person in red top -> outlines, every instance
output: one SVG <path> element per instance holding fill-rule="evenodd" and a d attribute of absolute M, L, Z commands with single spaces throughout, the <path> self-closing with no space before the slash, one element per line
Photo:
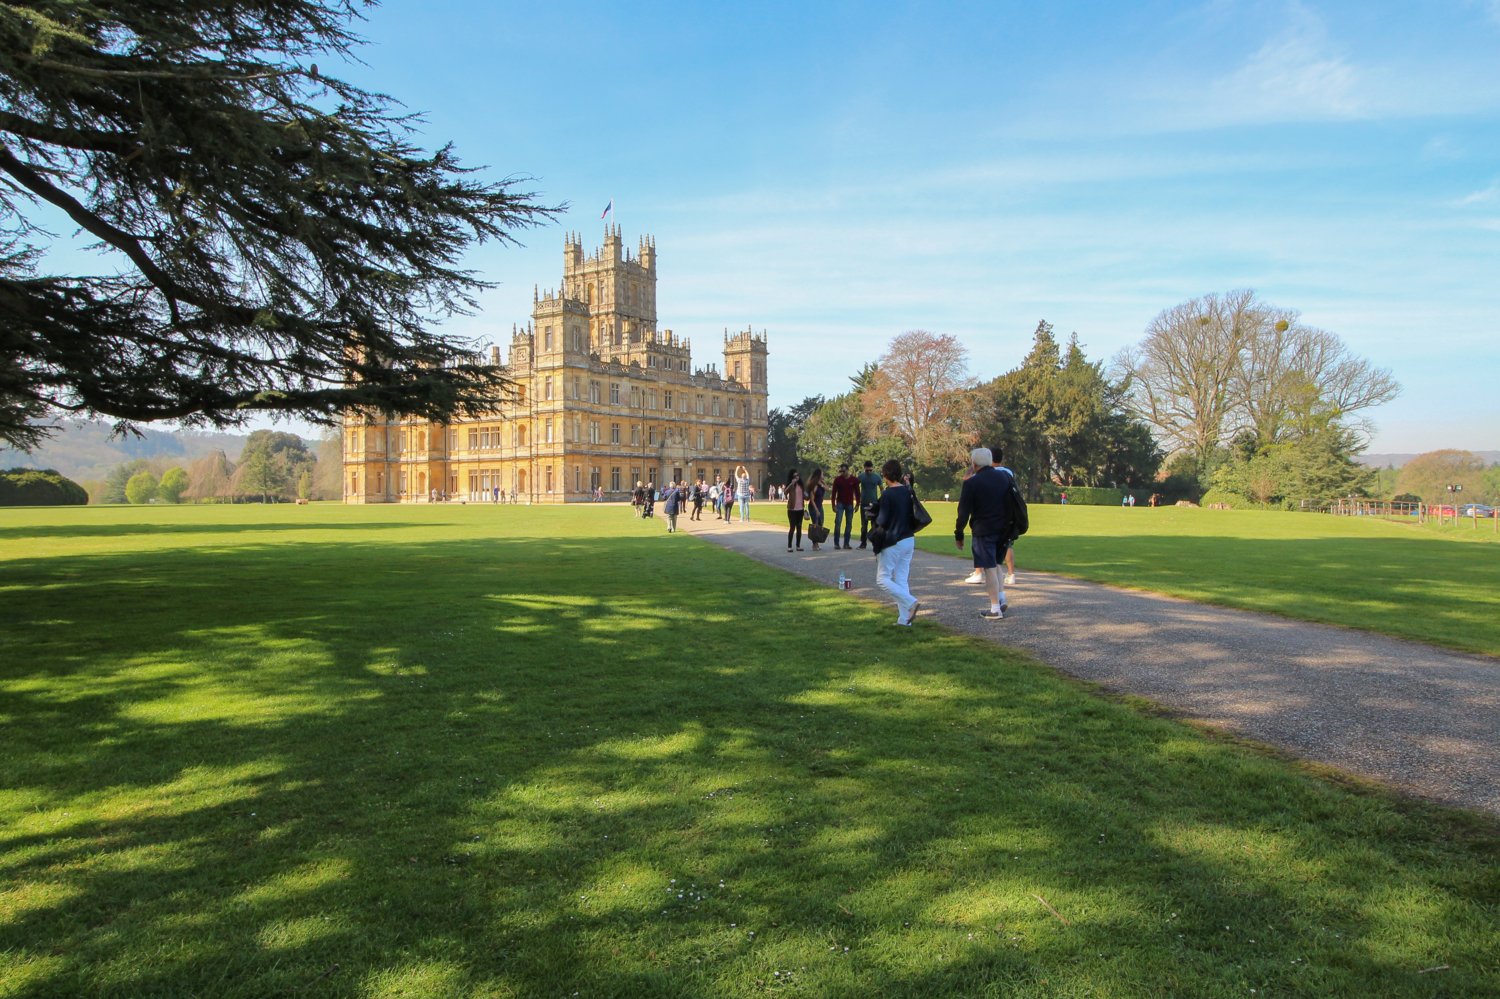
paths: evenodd
<path fill-rule="evenodd" d="M 834 549 L 840 548 L 840 528 L 842 525 L 842 548 L 849 550 L 849 541 L 855 511 L 859 503 L 860 485 L 858 478 L 850 474 L 848 464 L 840 464 L 839 473 L 832 481 L 833 502 L 835 510 L 835 527 L 833 531 Z"/>

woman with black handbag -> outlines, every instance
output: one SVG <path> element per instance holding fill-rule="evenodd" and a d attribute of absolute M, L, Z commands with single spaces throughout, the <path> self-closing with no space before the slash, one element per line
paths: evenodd
<path fill-rule="evenodd" d="M 908 583 L 910 566 L 914 551 L 914 536 L 919 527 L 918 505 L 913 488 L 903 479 L 900 462 L 893 459 L 883 465 L 881 473 L 885 481 L 885 488 L 878 502 L 874 530 L 871 537 L 878 559 L 877 584 L 893 597 L 898 609 L 897 626 L 911 626 L 920 608 L 920 602 L 911 594 Z M 920 512 L 929 524 L 930 518 L 923 508 Z"/>
<path fill-rule="evenodd" d="M 826 494 L 822 468 L 815 468 L 810 475 L 806 484 L 808 533 L 814 552 L 820 551 L 820 542 L 826 540 L 827 534 L 824 524 L 824 513 L 823 504 Z"/>

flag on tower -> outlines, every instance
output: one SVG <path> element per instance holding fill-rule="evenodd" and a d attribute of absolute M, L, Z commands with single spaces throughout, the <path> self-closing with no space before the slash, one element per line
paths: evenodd
<path fill-rule="evenodd" d="M 601 214 L 601 219 L 607 218 L 612 210 L 613 204 L 612 199 L 611 199 L 604 210 Z"/>

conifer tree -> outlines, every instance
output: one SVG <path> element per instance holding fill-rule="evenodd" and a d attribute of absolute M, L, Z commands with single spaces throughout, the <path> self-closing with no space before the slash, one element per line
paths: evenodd
<path fill-rule="evenodd" d="M 347 408 L 440 420 L 489 408 L 507 382 L 465 342 L 436 328 L 442 317 L 470 310 L 487 283 L 461 265 L 464 252 L 477 241 L 513 242 L 515 232 L 551 216 L 514 178 L 487 182 L 462 166 L 449 146 L 427 153 L 410 140 L 415 121 L 387 98 L 320 72 L 315 60 L 342 61 L 359 42 L 351 28 L 364 4 L 349 0 L 201 0 L 37 1 L 0 8 L 0 442 L 33 447 L 47 434 L 36 420 L 57 413 L 112 416 L 121 428 L 152 419 L 221 427 L 241 424 L 253 411 L 271 411 L 326 424 Z M 99 252 L 94 273 L 57 272 L 42 221 L 59 215 Z"/>

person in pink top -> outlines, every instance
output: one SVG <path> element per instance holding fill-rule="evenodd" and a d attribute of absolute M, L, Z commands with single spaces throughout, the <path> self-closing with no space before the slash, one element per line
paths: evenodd
<path fill-rule="evenodd" d="M 788 540 L 788 552 L 793 552 L 793 540 L 795 534 L 795 551 L 802 551 L 802 527 L 805 510 L 805 493 L 799 471 L 793 468 L 789 473 L 787 484 L 785 488 L 787 514 L 789 523 Z"/>

